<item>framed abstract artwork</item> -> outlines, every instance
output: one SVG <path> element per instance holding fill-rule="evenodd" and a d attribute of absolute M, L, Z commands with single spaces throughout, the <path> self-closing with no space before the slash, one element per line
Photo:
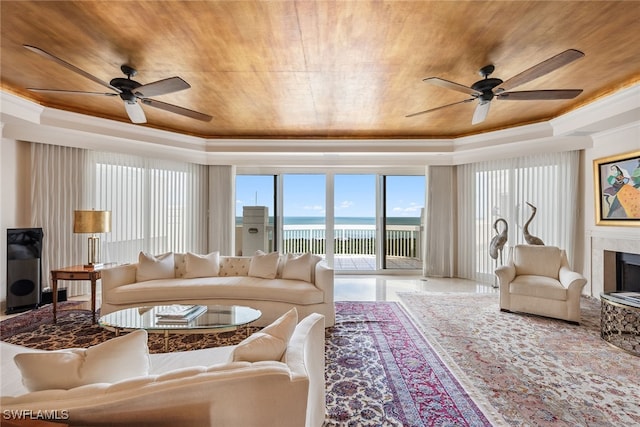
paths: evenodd
<path fill-rule="evenodd" d="M 594 160 L 593 164 L 594 170 L 594 177 L 596 220 L 596 225 L 635 226 L 640 226 L 640 150 L 628 153 L 622 154 Z"/>

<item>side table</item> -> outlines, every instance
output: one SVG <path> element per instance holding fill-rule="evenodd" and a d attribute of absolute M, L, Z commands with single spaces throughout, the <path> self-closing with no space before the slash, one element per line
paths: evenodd
<path fill-rule="evenodd" d="M 57 323 L 58 280 L 87 280 L 91 282 L 91 300 L 92 322 L 94 325 L 96 322 L 96 283 L 101 277 L 101 269 L 97 269 L 90 267 L 85 267 L 82 265 L 76 265 L 52 270 L 51 275 L 53 298 L 53 323 Z"/>
<path fill-rule="evenodd" d="M 640 356 L 640 293 L 630 292 L 608 292 L 600 294 L 601 300 L 601 338 L 610 344 L 636 356 Z"/>

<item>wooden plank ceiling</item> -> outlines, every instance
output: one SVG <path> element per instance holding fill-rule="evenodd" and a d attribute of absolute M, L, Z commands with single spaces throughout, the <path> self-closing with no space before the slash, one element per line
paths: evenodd
<path fill-rule="evenodd" d="M 462 136 L 547 120 L 640 81 L 640 6 L 639 2 L 513 1 L 335 1 L 1 1 L 1 5 L 1 79 L 2 89 L 50 107 L 128 122 L 121 98 L 28 92 L 27 87 L 106 92 L 104 87 L 22 47 L 26 44 L 37 46 L 106 81 L 123 76 L 119 67 L 125 63 L 139 70 L 135 79 L 143 84 L 178 75 L 189 83 L 192 89 L 153 98 L 209 114 L 214 118 L 206 123 L 146 106 L 147 124 L 140 125 L 210 138 L 437 138 Z M 408 119 L 405 115 L 463 100 L 469 95 L 423 83 L 423 78 L 435 76 L 469 86 L 480 78 L 477 71 L 486 64 L 495 64 L 494 76 L 504 80 L 571 47 L 585 53 L 585 57 L 516 89 L 585 89 L 575 100 L 533 101 L 494 100 L 486 122 L 471 126 L 475 102 L 462 104 Z"/>

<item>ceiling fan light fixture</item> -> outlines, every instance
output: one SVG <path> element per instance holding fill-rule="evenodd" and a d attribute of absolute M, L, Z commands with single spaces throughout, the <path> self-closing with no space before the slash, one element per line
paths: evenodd
<path fill-rule="evenodd" d="M 119 94 L 120 98 L 126 102 L 128 103 L 135 104 L 137 101 L 137 97 L 130 91 L 123 91 L 123 92 Z"/>

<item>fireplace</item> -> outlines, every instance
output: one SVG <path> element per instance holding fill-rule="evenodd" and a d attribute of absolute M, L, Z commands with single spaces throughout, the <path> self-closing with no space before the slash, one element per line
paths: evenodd
<path fill-rule="evenodd" d="M 591 276 L 592 296 L 596 296 L 603 292 L 617 292 L 617 253 L 623 253 L 635 255 L 640 255 L 640 238 L 637 237 L 637 233 L 616 233 L 606 230 L 600 235 L 593 235 L 591 241 Z"/>
<path fill-rule="evenodd" d="M 616 252 L 616 291 L 629 292 L 640 292 L 640 254 L 636 254 L 623 252 Z"/>

